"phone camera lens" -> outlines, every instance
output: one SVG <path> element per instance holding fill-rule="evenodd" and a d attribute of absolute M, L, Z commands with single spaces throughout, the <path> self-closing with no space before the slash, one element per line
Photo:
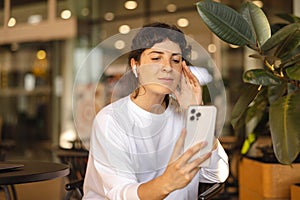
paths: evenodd
<path fill-rule="evenodd" d="M 201 115 L 201 113 L 199 111 L 196 115 L 196 117 L 200 117 Z"/>
<path fill-rule="evenodd" d="M 195 118 L 196 117 L 192 116 L 190 118 L 191 121 L 195 120 Z"/>
<path fill-rule="evenodd" d="M 193 114 L 197 111 L 194 109 L 192 109 L 191 112 Z"/>

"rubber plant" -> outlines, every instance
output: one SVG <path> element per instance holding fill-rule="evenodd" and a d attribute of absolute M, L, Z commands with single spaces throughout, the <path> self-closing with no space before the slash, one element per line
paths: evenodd
<path fill-rule="evenodd" d="M 291 164 L 298 156 L 300 149 L 300 45 L 300 25 L 299 18 L 289 14 L 289 23 L 285 26 L 280 27 L 275 33 L 271 33 L 270 23 L 262 10 L 250 1 L 243 3 L 239 11 L 237 11 L 224 4 L 208 0 L 204 0 L 196 3 L 198 12 L 203 21 L 214 34 L 227 43 L 252 49 L 255 53 L 249 56 L 253 59 L 260 59 L 263 64 L 244 72 L 243 77 L 243 86 L 245 87 L 234 107 L 232 113 L 231 124 L 235 130 L 239 130 L 247 124 L 251 120 L 255 119 L 258 125 L 263 119 L 264 114 L 268 113 L 268 127 L 271 135 L 274 152 L 278 161 L 283 164 Z"/>

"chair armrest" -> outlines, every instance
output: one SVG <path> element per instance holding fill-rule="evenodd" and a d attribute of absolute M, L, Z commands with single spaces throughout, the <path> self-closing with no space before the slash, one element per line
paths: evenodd
<path fill-rule="evenodd" d="M 224 189 L 224 184 L 226 183 L 216 183 L 214 184 L 213 184 L 207 189 L 205 191 L 198 195 L 198 200 L 205 200 L 209 199 L 213 197 L 219 193 Z"/>

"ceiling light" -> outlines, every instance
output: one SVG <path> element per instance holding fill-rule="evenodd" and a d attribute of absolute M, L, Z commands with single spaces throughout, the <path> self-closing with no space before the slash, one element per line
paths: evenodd
<path fill-rule="evenodd" d="M 132 0 L 128 1 L 127 0 L 124 4 L 124 7 L 127 9 L 132 10 L 136 8 L 137 6 L 137 2 L 135 1 L 130 1 Z"/>
<path fill-rule="evenodd" d="M 177 6 L 174 4 L 168 4 L 166 8 L 167 11 L 170 12 L 175 12 L 177 10 Z"/>
<path fill-rule="evenodd" d="M 216 45 L 214 44 L 209 44 L 208 47 L 208 51 L 211 53 L 215 53 L 217 49 Z"/>
<path fill-rule="evenodd" d="M 61 18 L 64 19 L 69 19 L 71 16 L 71 11 L 69 10 L 63 10 L 61 13 Z"/>
<path fill-rule="evenodd" d="M 16 24 L 16 19 L 13 17 L 12 16 L 9 20 L 7 25 L 9 26 L 7 27 L 14 27 Z"/>
<path fill-rule="evenodd" d="M 39 50 L 36 54 L 37 59 L 41 60 L 46 58 L 46 51 L 44 50 Z"/>
<path fill-rule="evenodd" d="M 104 19 L 108 21 L 112 21 L 113 20 L 115 16 L 114 17 L 114 13 L 110 12 L 108 12 L 104 14 Z"/>
<path fill-rule="evenodd" d="M 117 40 L 114 45 L 115 48 L 120 50 L 125 48 L 125 42 L 122 40 Z"/>
<path fill-rule="evenodd" d="M 119 28 L 119 32 L 122 34 L 126 34 L 129 33 L 130 29 L 129 25 L 121 25 Z"/>
<path fill-rule="evenodd" d="M 187 27 L 189 24 L 189 20 L 185 18 L 179 18 L 177 21 L 177 25 L 181 27 Z"/>

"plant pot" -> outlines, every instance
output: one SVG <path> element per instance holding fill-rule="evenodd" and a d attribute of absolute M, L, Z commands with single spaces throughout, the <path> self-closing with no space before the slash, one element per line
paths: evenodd
<path fill-rule="evenodd" d="M 291 187 L 291 200 L 299 200 L 300 198 L 300 183 L 296 183 L 298 184 L 293 184 Z"/>
<path fill-rule="evenodd" d="M 277 163 L 266 163 L 252 159 L 248 158 L 243 158 L 239 164 L 239 200 L 258 200 L 275 199 L 279 199 L 283 200 L 286 199 L 290 199 L 291 195 L 290 188 L 292 184 L 299 182 L 300 178 L 300 163 L 292 164 L 292 166 L 288 165 L 284 165 Z"/>

